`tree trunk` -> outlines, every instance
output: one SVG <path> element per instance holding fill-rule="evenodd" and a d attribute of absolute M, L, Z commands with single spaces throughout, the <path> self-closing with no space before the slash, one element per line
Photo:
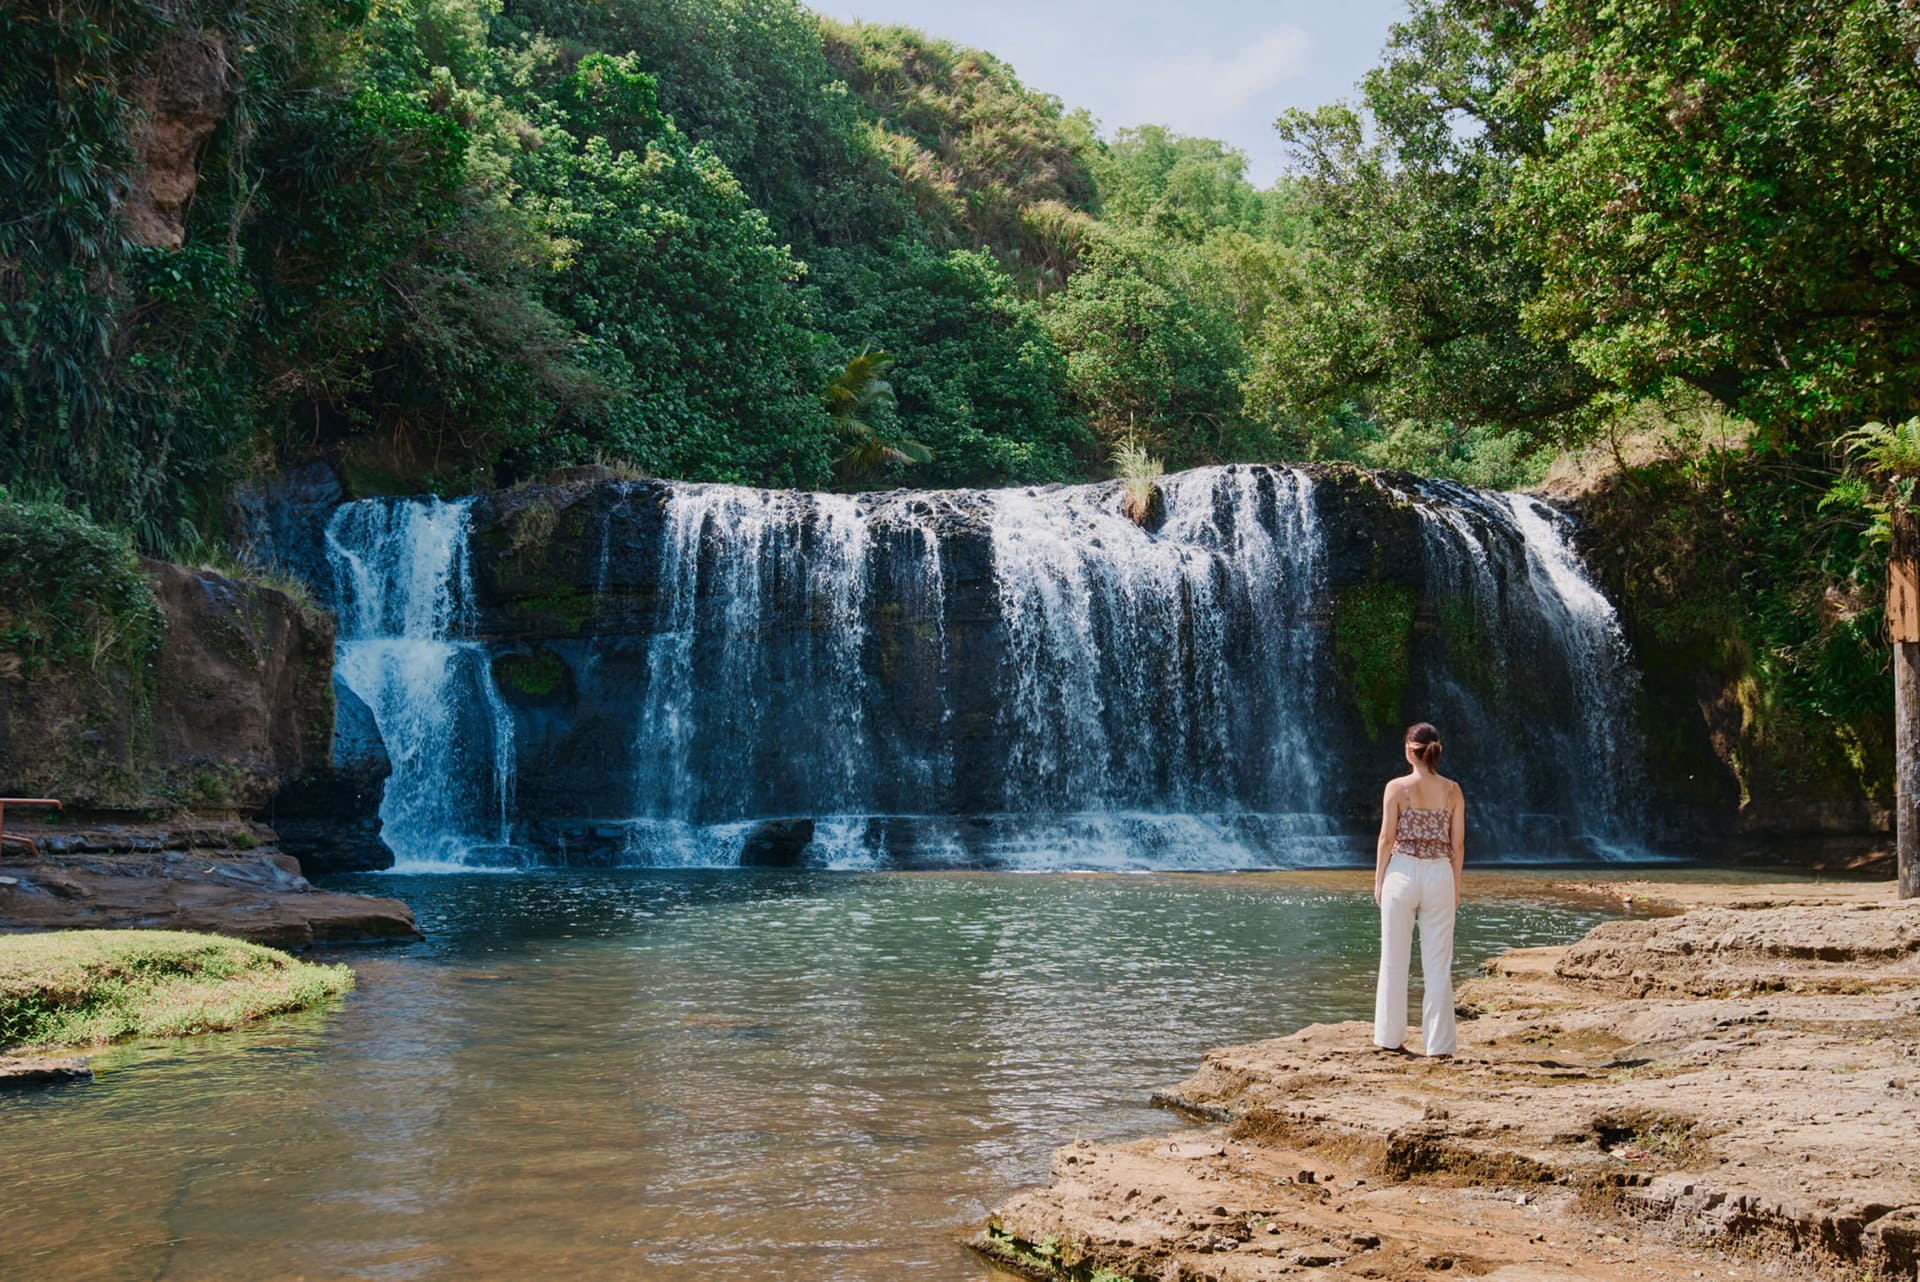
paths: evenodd
<path fill-rule="evenodd" d="M 1893 514 L 1887 618 L 1894 651 L 1894 708 L 1896 723 L 1896 778 L 1895 821 L 1899 897 L 1920 897 L 1920 576 L 1916 576 L 1916 553 L 1920 551 L 1920 519 L 1897 503 Z"/>
<path fill-rule="evenodd" d="M 1896 844 L 1900 898 L 1920 897 L 1920 642 L 1896 641 L 1894 645 L 1896 740 Z"/>

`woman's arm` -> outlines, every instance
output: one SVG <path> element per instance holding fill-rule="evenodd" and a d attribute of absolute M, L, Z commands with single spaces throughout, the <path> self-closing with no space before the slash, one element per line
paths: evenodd
<path fill-rule="evenodd" d="M 1451 834 L 1453 878 L 1456 892 L 1456 909 L 1460 906 L 1464 858 L 1465 809 L 1463 792 L 1456 783 L 1454 789 L 1455 795 L 1452 810 Z"/>
<path fill-rule="evenodd" d="M 1376 905 L 1380 903 L 1385 875 L 1396 833 L 1399 807 L 1398 792 L 1394 781 L 1387 784 L 1383 797 L 1382 810 L 1383 817 L 1376 848 L 1376 866 L 1374 882 L 1374 897 Z"/>

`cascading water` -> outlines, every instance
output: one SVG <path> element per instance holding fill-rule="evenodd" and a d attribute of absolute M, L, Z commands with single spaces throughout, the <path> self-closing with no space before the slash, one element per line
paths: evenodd
<path fill-rule="evenodd" d="M 509 845 L 512 829 L 514 749 L 512 716 L 494 683 L 488 652 L 470 637 L 473 597 L 468 542 L 470 500 L 448 503 L 430 499 L 353 501 L 336 509 L 324 536 L 340 625 L 335 674 L 370 710 L 392 765 L 381 805 L 382 835 L 403 869 L 465 864 L 486 847 Z M 483 790 L 472 785 L 477 777 L 488 781 Z"/>
<path fill-rule="evenodd" d="M 1449 482 L 1429 481 L 1422 486 L 1423 562 L 1441 650 L 1424 667 L 1434 719 L 1471 759 L 1476 794 L 1490 804 L 1475 806 L 1476 821 L 1491 828 L 1497 844 L 1511 849 L 1569 851 L 1600 857 L 1639 852 L 1632 825 L 1646 791 L 1633 706 L 1637 681 L 1615 611 L 1583 571 L 1567 539 L 1566 518 L 1527 495 L 1493 495 Z"/>
<path fill-rule="evenodd" d="M 1267 862 L 1280 838 L 1294 857 L 1328 859 L 1340 846 L 1320 807 L 1310 734 L 1320 698 L 1311 617 L 1321 555 L 1308 478 L 1288 471 L 1217 469 L 1168 478 L 1163 526 L 1151 535 L 1117 513 L 1111 487 L 846 498 L 706 486 L 674 486 L 664 512 L 657 615 L 636 729 L 631 856 L 657 862 L 709 862 L 738 841 L 743 820 L 797 811 L 820 820 L 815 842 L 842 863 L 900 854 L 918 861 L 1133 864 L 1147 848 L 1162 862 Z M 983 532 L 1000 652 L 953 654 L 941 530 L 951 551 L 967 531 Z M 895 625 L 875 637 L 869 618 Z"/>
<path fill-rule="evenodd" d="M 340 678 L 370 706 L 394 764 L 382 812 L 388 841 L 406 864 L 461 860 L 515 838 L 539 857 L 661 864 L 729 864 L 765 820 L 811 821 L 810 861 L 841 866 L 1220 867 L 1349 862 L 1369 845 L 1364 821 L 1395 754 L 1364 733 L 1331 641 L 1344 591 L 1384 574 L 1418 586 L 1406 706 L 1446 729 L 1449 762 L 1467 783 L 1478 850 L 1547 858 L 1631 849 L 1640 753 L 1631 733 L 1633 674 L 1612 609 L 1579 568 L 1560 515 L 1533 500 L 1431 481 L 1399 502 L 1370 483 L 1323 487 L 1300 469 L 1227 466 L 1165 477 L 1158 524 L 1145 530 L 1120 514 L 1115 485 L 839 496 L 656 482 L 599 485 L 554 559 L 502 573 L 504 542 L 489 543 L 482 584 L 504 602 L 476 613 L 467 503 L 365 502 L 342 507 L 327 532 L 343 619 Z M 546 679 L 501 699 L 485 646 Z M 549 626 L 527 621 L 563 598 L 573 582 L 586 600 Z"/>
<path fill-rule="evenodd" d="M 1159 825 L 1145 815 L 1266 815 L 1265 834 L 1289 839 L 1294 857 L 1310 857 L 1311 839 L 1331 834 L 1320 814 L 1319 766 L 1311 756 L 1321 677 L 1311 617 L 1323 550 L 1305 475 L 1282 470 L 1210 469 L 1171 477 L 1163 484 L 1164 521 L 1155 535 L 1143 531 L 1119 512 L 1110 492 L 1100 488 L 996 495 L 991 526 L 1000 609 L 1009 644 L 1002 722 L 1009 760 L 1003 802 L 1011 813 L 1077 814 L 1077 823 L 1111 828 L 1115 811 L 1136 812 L 1129 825 L 1144 832 Z M 1214 823 L 1215 856 L 1262 862 L 1244 843 L 1249 823 Z"/>

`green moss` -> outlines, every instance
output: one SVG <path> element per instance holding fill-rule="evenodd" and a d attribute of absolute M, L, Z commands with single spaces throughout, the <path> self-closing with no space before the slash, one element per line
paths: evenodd
<path fill-rule="evenodd" d="M 302 963 L 277 950 L 211 935 L 161 931 L 66 931 L 0 938 L 0 1049 L 33 1045 L 77 1045 L 106 1042 L 132 1036 L 173 1036 L 235 1028 L 266 1016 L 307 1008 L 349 991 L 354 981 L 347 966 Z"/>
<path fill-rule="evenodd" d="M 981 1253 L 1027 1275 L 1054 1279 L 1058 1282 L 1135 1282 L 1131 1276 L 1091 1263 L 1072 1242 L 1063 1243 L 1051 1235 L 1037 1243 L 1030 1242 L 1007 1231 L 996 1221 L 990 1221 L 983 1236 L 974 1240 Z"/>
<path fill-rule="evenodd" d="M 510 612 L 525 617 L 544 615 L 557 619 L 576 635 L 593 611 L 594 603 L 592 595 L 566 586 L 542 595 L 516 599 L 509 606 Z"/>
<path fill-rule="evenodd" d="M 495 664 L 495 673 L 498 680 L 512 689 L 530 697 L 543 697 L 552 694 L 561 688 L 565 680 L 566 670 L 564 662 L 552 651 L 544 649 L 533 655 L 505 655 Z"/>
<path fill-rule="evenodd" d="M 1468 599 L 1450 595 L 1439 602 L 1436 612 L 1449 672 L 1468 689 L 1488 703 L 1499 701 L 1505 693 L 1505 681 L 1494 658 L 1497 649 L 1479 614 Z"/>
<path fill-rule="evenodd" d="M 1372 581 L 1341 592 L 1335 604 L 1334 641 L 1341 674 L 1370 739 L 1377 739 L 1399 723 L 1409 678 L 1414 593 L 1402 584 Z"/>

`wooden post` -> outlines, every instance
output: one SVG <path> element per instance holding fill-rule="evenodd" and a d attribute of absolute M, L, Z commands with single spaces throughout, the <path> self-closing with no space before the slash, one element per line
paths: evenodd
<path fill-rule="evenodd" d="M 1896 722 L 1896 782 L 1895 815 L 1898 892 L 1901 899 L 1920 897 L 1920 561 L 1916 561 L 1915 517 L 1912 513 L 1896 509 L 1893 521 L 1893 545 L 1890 559 L 1887 619 L 1894 652 L 1894 710 Z"/>

